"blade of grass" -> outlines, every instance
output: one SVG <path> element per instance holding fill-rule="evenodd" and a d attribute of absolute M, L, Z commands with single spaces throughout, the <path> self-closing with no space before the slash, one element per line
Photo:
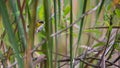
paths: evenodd
<path fill-rule="evenodd" d="M 23 29 L 24 27 L 25 38 L 27 38 L 26 27 L 25 18 L 24 20 L 23 13 L 23 8 L 22 9 L 20 0 L 17 0 L 17 4 L 20 12 L 20 16 L 22 21 Z M 23 7 L 24 5 L 25 3 L 23 1 Z M 24 1 L 25 1 L 26 0 L 24 0 Z"/>
<path fill-rule="evenodd" d="M 75 56 L 76 56 L 78 52 L 77 51 L 82 52 L 82 50 L 78 50 L 78 47 L 80 46 L 78 46 L 80 42 L 82 33 L 83 26 L 84 24 L 83 25 L 84 21 L 84 17 L 83 17 L 80 22 L 80 26 L 79 24 L 80 27 L 78 36 L 77 45 L 76 52 L 74 53 L 76 53 Z M 84 12 L 85 13 L 86 8 L 87 4 L 87 0 L 80 0 L 83 1 L 79 3 L 81 3 L 80 7 L 81 5 L 80 10 L 81 8 L 80 14 L 81 16 Z M 83 67 L 83 63 L 81 61 L 80 66 L 81 67 Z"/>
<path fill-rule="evenodd" d="M 50 8 L 51 4 L 50 6 L 50 0 L 44 0 L 43 2 L 44 6 L 45 16 L 44 15 L 45 19 L 45 31 L 47 32 L 45 32 L 47 40 L 48 40 L 45 46 L 42 47 L 45 49 L 45 53 L 47 58 L 46 65 L 45 63 L 46 68 L 53 68 L 52 57 L 52 53 L 53 41 L 51 40 L 53 40 L 50 36 L 52 33 L 52 24 L 50 18 L 50 11 L 51 13 Z"/>
<path fill-rule="evenodd" d="M 25 49 L 26 45 L 27 47 L 25 35 L 22 22 L 21 21 L 19 17 L 20 16 L 17 6 L 17 2 L 15 1 L 9 0 L 10 2 L 11 8 L 15 17 L 15 21 L 18 26 L 18 32 L 20 36 L 20 40 L 23 42 L 21 42 L 24 47 L 22 48 Z"/>
<path fill-rule="evenodd" d="M 97 17 L 96 20 L 99 16 L 101 11 L 104 4 L 105 0 L 102 0 L 101 4 L 97 12 L 96 17 Z"/>
<path fill-rule="evenodd" d="M 105 0 L 102 0 L 101 4 L 96 14 L 96 23 L 98 19 L 101 11 L 104 4 Z"/>
<path fill-rule="evenodd" d="M 10 21 L 7 9 L 5 8 L 7 8 L 5 4 L 5 1 L 4 0 L 0 0 L 0 9 L 3 20 L 3 24 L 5 28 L 8 35 L 9 40 L 11 44 L 11 48 L 12 47 L 15 54 L 16 60 L 17 58 L 18 66 L 19 68 L 23 68 L 23 61 L 21 57 L 20 56 L 18 48 L 18 42 L 16 40 L 15 35 L 13 31 L 12 26 L 10 23 Z"/>
<path fill-rule="evenodd" d="M 73 62 L 72 64 L 73 60 L 73 45 L 72 47 L 73 43 L 73 27 L 70 27 L 70 68 L 73 68 Z M 70 0 L 70 24 L 72 24 L 73 20 L 73 11 L 72 8 L 73 10 L 72 0 Z"/>
<path fill-rule="evenodd" d="M 57 4 L 56 6 L 57 1 L 55 0 L 54 1 L 54 18 L 55 28 L 55 32 L 57 32 L 57 14 L 56 16 L 57 12 L 56 9 L 57 11 Z M 55 52 L 58 53 L 58 43 L 57 34 L 55 37 Z M 55 68 L 57 67 L 57 63 L 58 57 L 56 53 L 55 56 L 55 66 L 54 64 Z"/>
<path fill-rule="evenodd" d="M 81 37 L 83 27 L 84 17 L 81 19 L 80 26 L 80 28 L 78 36 L 77 45 L 79 44 Z M 87 0 L 84 0 L 83 8 L 82 13 L 82 14 L 85 13 L 87 2 Z"/>

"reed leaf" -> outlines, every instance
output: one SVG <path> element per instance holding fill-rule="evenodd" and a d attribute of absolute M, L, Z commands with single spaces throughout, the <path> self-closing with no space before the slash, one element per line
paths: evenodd
<path fill-rule="evenodd" d="M 70 68 L 74 68 L 73 65 L 73 27 L 70 27 Z M 72 24 L 73 20 L 73 9 L 72 0 L 70 0 L 70 24 Z"/>
<path fill-rule="evenodd" d="M 51 14 L 50 7 L 51 9 L 50 5 L 51 7 L 50 2 L 49 0 L 44 0 L 43 2 L 44 6 L 44 10 L 45 16 L 44 15 L 45 19 L 45 30 L 46 32 L 45 33 L 47 41 L 45 46 L 42 47 L 44 48 L 47 59 L 46 63 L 46 65 L 47 63 L 46 68 L 53 68 L 52 57 L 52 51 L 53 45 L 53 41 L 52 37 L 49 36 L 52 34 L 52 24 L 50 18 L 50 12 Z"/>
<path fill-rule="evenodd" d="M 6 8 L 7 8 L 5 4 L 4 0 L 0 0 L 0 9 L 3 21 L 4 28 L 6 29 L 7 36 L 8 34 L 9 42 L 11 43 L 11 47 L 12 47 L 15 54 L 15 56 L 17 60 L 18 66 L 19 68 L 23 68 L 24 64 L 23 66 L 23 60 L 21 56 L 20 57 L 20 53 L 18 49 L 18 41 L 17 43 L 16 38 L 12 28 L 12 25 L 9 23 L 11 23 L 9 17 L 8 12 Z"/>

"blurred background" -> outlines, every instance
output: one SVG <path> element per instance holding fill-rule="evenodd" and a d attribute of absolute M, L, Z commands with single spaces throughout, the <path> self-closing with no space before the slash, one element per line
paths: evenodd
<path fill-rule="evenodd" d="M 10 0 L 0 0 L 0 68 L 95 68 L 119 68 L 120 66 L 120 60 L 119 62 L 120 54 L 119 52 L 120 48 L 119 41 L 120 35 L 119 36 L 120 20 L 120 0 L 14 0 L 16 1 Z M 42 22 L 44 23 L 40 23 L 40 21 Z"/>

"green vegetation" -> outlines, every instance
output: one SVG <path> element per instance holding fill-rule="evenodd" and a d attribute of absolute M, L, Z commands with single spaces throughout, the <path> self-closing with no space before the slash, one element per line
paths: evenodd
<path fill-rule="evenodd" d="M 120 0 L 14 0 L 16 1 L 10 0 L 0 0 L 0 68 L 94 68 L 92 67 L 101 68 L 110 68 L 108 67 L 115 68 L 120 68 L 119 60 L 120 58 L 120 43 L 119 45 L 120 39 Z M 37 22 L 37 26 L 36 25 Z"/>

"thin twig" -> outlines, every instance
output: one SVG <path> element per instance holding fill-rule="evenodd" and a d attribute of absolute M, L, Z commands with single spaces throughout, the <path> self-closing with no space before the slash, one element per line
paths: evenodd
<path fill-rule="evenodd" d="M 90 63 L 83 60 L 82 58 L 78 57 L 79 58 L 75 58 L 75 60 L 79 60 L 88 65 L 94 67 L 98 67 L 98 66 Z M 60 60 L 57 61 L 59 62 L 69 62 L 70 60 L 70 58 L 66 59 Z"/>
<path fill-rule="evenodd" d="M 31 53 L 32 53 L 36 50 L 38 50 L 36 49 L 43 45 L 46 41 L 47 40 L 42 40 L 39 44 L 38 43 L 36 47 L 33 48 L 35 49 L 32 49 Z"/>
<path fill-rule="evenodd" d="M 101 27 L 91 27 L 86 29 L 108 29 L 110 27 L 108 26 L 103 26 Z M 120 29 L 120 26 L 112 26 L 112 29 Z"/>
<path fill-rule="evenodd" d="M 116 64 L 113 62 L 111 62 L 107 60 L 104 61 L 108 63 L 110 63 L 105 66 L 109 66 L 113 65 L 120 68 L 120 66 Z M 92 59 L 101 60 L 101 59 L 94 57 L 89 57 L 85 59 Z"/>
<path fill-rule="evenodd" d="M 62 68 L 63 66 L 68 65 L 68 62 L 65 63 L 58 67 L 58 68 Z"/>

